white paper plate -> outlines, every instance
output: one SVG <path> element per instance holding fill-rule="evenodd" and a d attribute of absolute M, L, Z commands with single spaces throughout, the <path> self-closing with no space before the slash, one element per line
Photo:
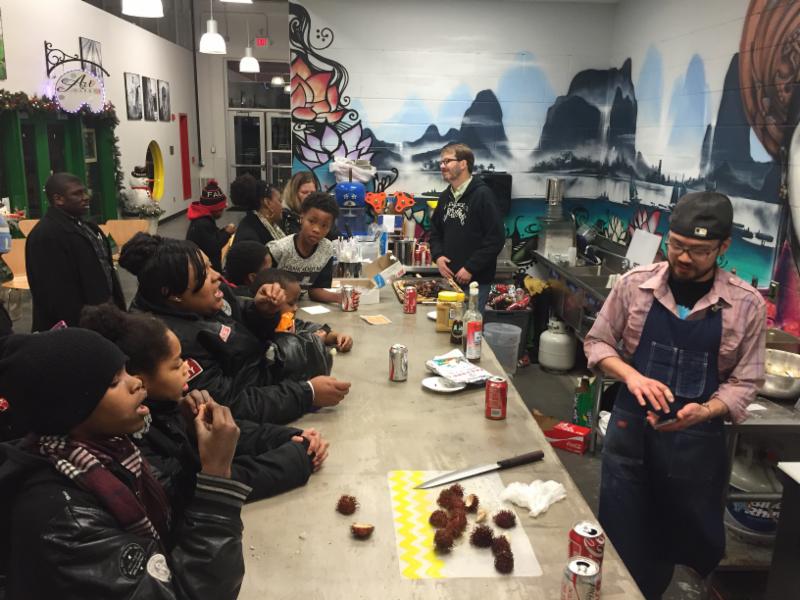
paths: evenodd
<path fill-rule="evenodd" d="M 437 376 L 435 377 L 429 377 L 422 380 L 422 385 L 429 390 L 442 393 L 449 393 L 459 391 L 466 388 L 466 384 L 460 383 L 456 383 L 442 377 Z"/>
<path fill-rule="evenodd" d="M 433 321 L 436 321 L 437 315 L 435 310 L 434 310 L 427 313 L 427 318 Z"/>

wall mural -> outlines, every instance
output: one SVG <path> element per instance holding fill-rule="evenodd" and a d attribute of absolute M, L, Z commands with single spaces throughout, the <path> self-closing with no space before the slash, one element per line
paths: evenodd
<path fill-rule="evenodd" d="M 410 212 L 422 229 L 427 227 L 430 209 L 423 197 L 445 189 L 438 168 L 439 149 L 449 141 L 465 142 L 475 151 L 477 170 L 506 170 L 514 173 L 513 200 L 505 225 L 518 259 L 524 258 L 527 242 L 538 233 L 546 178 L 553 176 L 565 178 L 565 206 L 580 223 L 592 223 L 610 237 L 624 242 L 636 228 L 666 233 L 673 205 L 687 191 L 716 190 L 729 195 L 734 206 L 735 228 L 731 247 L 721 265 L 763 288 L 775 277 L 782 283 L 777 305 L 769 307 L 772 319 L 786 329 L 800 329 L 800 283 L 795 262 L 800 234 L 800 188 L 790 215 L 785 183 L 789 151 L 800 99 L 791 94 L 800 72 L 800 3 L 789 3 L 767 13 L 761 12 L 769 0 L 752 0 L 738 53 L 730 56 L 716 116 L 710 119 L 706 66 L 701 56 L 693 55 L 669 98 L 661 92 L 663 60 L 655 47 L 648 50 L 636 85 L 632 78 L 632 60 L 627 58 L 619 68 L 582 70 L 573 76 L 565 95 L 552 94 L 537 141 L 523 149 L 509 141 L 506 125 L 521 119 L 498 99 L 501 90 L 484 89 L 469 97 L 459 89 L 462 112 L 452 115 L 446 132 L 431 121 L 420 137 L 403 138 L 412 128 L 382 127 L 380 135 L 366 125 L 366 104 L 347 96 L 348 68 L 331 58 L 336 33 L 329 27 L 317 28 L 305 7 L 290 2 L 294 169 L 311 169 L 325 189 L 335 185 L 327 165 L 335 155 L 370 160 L 383 178 L 374 187 L 411 190 L 418 202 Z M 652 139 L 637 139 L 637 127 L 656 125 L 665 138 L 661 153 L 653 150 Z M 648 160 L 648 154 L 666 157 L 699 157 L 664 170 L 661 160 Z M 653 97 L 667 109 L 669 119 L 658 121 L 662 106 L 653 106 Z M 545 75 L 538 74 L 540 88 L 553 90 Z M 497 88 L 517 75 L 512 65 Z M 636 88 L 647 101 L 639 105 Z"/>

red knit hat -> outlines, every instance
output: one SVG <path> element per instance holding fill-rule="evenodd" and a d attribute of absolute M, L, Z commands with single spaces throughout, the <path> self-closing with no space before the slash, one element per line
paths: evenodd
<path fill-rule="evenodd" d="M 201 194 L 200 201 L 201 204 L 208 207 L 211 211 L 224 210 L 227 205 L 227 198 L 220 188 L 218 182 L 212 179 L 207 184 L 204 188 Z"/>

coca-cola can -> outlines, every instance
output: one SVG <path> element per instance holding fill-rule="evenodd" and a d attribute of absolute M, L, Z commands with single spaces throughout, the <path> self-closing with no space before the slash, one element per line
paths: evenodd
<path fill-rule="evenodd" d="M 601 567 L 593 560 L 585 557 L 575 557 L 570 559 L 565 569 L 562 583 L 560 600 L 595 600 L 599 599 L 597 584 Z"/>
<path fill-rule="evenodd" d="M 413 262 L 414 266 L 422 266 L 423 264 L 421 260 L 421 255 L 422 247 L 421 245 L 417 245 L 414 251 L 414 257 Z"/>
<path fill-rule="evenodd" d="M 590 521 L 580 521 L 573 526 L 569 533 L 568 554 L 568 558 L 579 556 L 590 558 L 597 562 L 601 567 L 603 562 L 604 548 L 606 539 L 602 528 L 597 523 Z"/>
<path fill-rule="evenodd" d="M 393 344 L 390 349 L 390 366 L 389 377 L 390 381 L 399 382 L 406 381 L 408 374 L 408 349 L 405 345 L 399 344 Z"/>
<path fill-rule="evenodd" d="M 404 313 L 409 314 L 415 314 L 417 310 L 417 289 L 413 286 L 406 286 L 404 292 L 404 298 L 403 309 Z"/>
<path fill-rule="evenodd" d="M 502 420 L 506 418 L 507 408 L 507 397 L 508 383 L 505 377 L 493 376 L 486 381 L 485 398 L 485 418 L 493 420 Z"/>
<path fill-rule="evenodd" d="M 347 312 L 352 312 L 356 310 L 355 301 L 355 288 L 351 285 L 344 285 L 341 287 L 340 306 L 342 311 Z"/>
<path fill-rule="evenodd" d="M 421 266 L 430 266 L 432 261 L 431 260 L 431 253 L 429 248 L 426 244 L 423 248 L 421 252 L 420 263 Z"/>

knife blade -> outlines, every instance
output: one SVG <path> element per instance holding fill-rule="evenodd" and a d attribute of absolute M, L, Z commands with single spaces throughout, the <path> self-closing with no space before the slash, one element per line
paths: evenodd
<path fill-rule="evenodd" d="M 538 461 L 543 459 L 543 451 L 539 450 L 506 459 L 500 460 L 495 463 L 453 471 L 433 478 L 414 487 L 414 489 L 428 489 L 479 475 L 496 470 L 501 470 L 523 465 Z"/>

